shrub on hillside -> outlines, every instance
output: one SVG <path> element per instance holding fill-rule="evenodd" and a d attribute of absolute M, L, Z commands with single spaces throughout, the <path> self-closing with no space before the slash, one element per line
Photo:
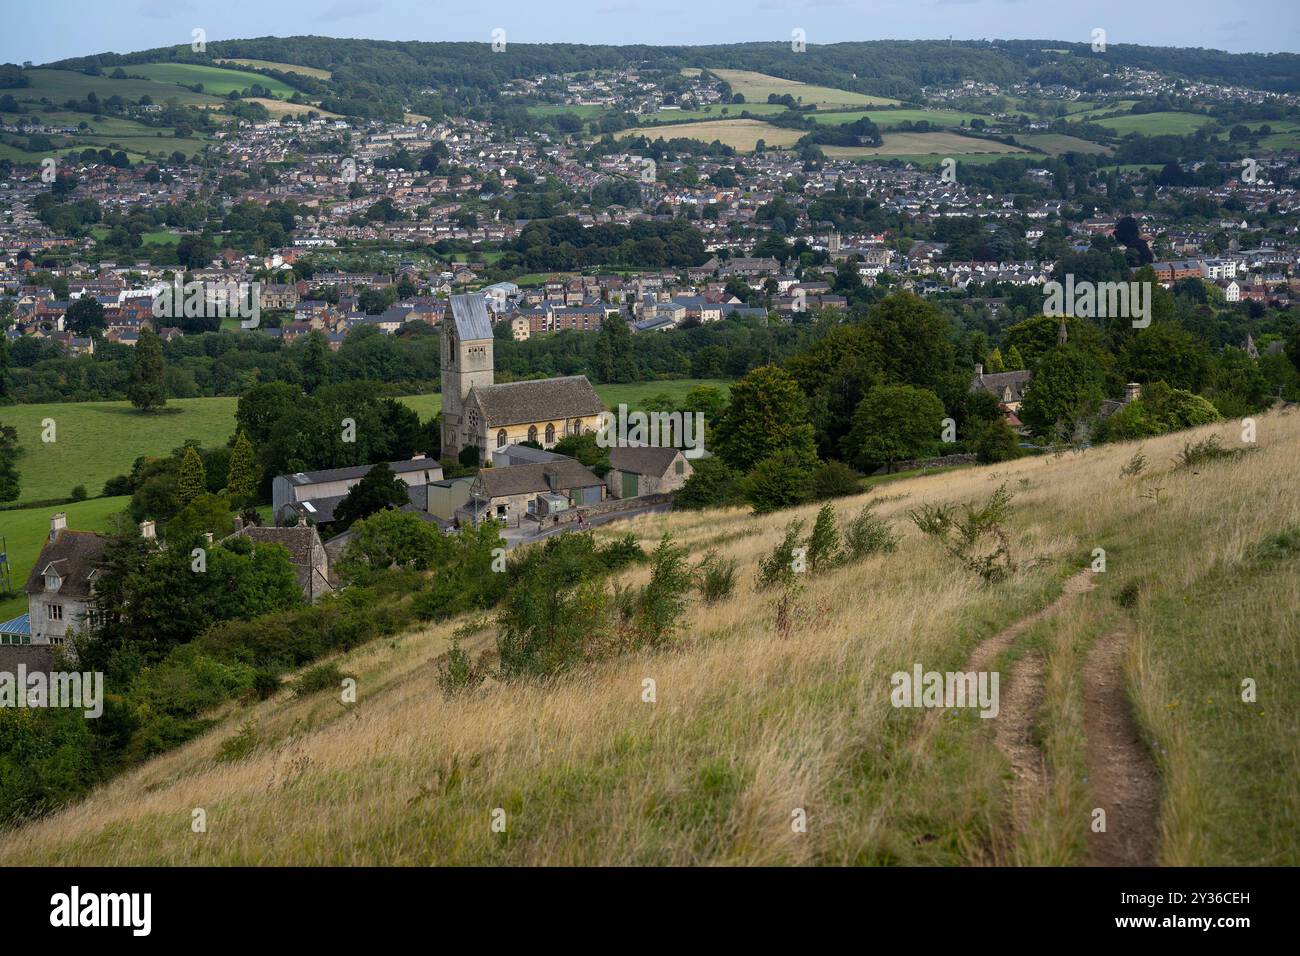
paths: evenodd
<path fill-rule="evenodd" d="M 806 544 L 806 552 L 809 572 L 815 573 L 820 569 L 824 569 L 834 564 L 840 556 L 841 541 L 834 510 L 830 504 L 826 504 L 819 511 Z"/>
<path fill-rule="evenodd" d="M 715 604 L 730 596 L 734 590 L 737 579 L 737 563 L 735 559 L 723 559 L 715 549 L 710 549 L 695 569 L 699 579 L 699 589 L 702 597 L 707 604 Z"/>
<path fill-rule="evenodd" d="M 975 451 L 978 461 L 982 463 L 996 463 L 1011 460 L 1020 457 L 1019 437 L 1005 419 L 999 418 L 987 424 L 975 442 Z"/>
<path fill-rule="evenodd" d="M 797 519 L 787 525 L 782 539 L 770 554 L 760 559 L 758 567 L 757 585 L 761 588 L 768 588 L 785 584 L 794 580 L 797 553 L 800 549 L 799 543 L 804 525 L 804 521 Z"/>
<path fill-rule="evenodd" d="M 737 498 L 736 475 L 729 466 L 718 457 L 706 457 L 693 462 L 693 472 L 681 488 L 674 493 L 673 500 L 674 508 L 697 510 L 734 504 Z"/>
<path fill-rule="evenodd" d="M 482 682 L 485 675 L 474 663 L 469 654 L 460 647 L 459 640 L 453 639 L 451 647 L 443 659 L 438 662 L 436 680 L 439 687 L 448 698 L 462 691 L 472 689 Z"/>
<path fill-rule="evenodd" d="M 650 580 L 640 593 L 635 618 L 637 641 L 656 648 L 669 641 L 683 624 L 688 595 L 692 587 L 690 568 L 687 562 L 688 549 L 673 543 L 671 536 L 666 532 L 650 558 L 652 567 Z"/>
<path fill-rule="evenodd" d="M 760 460 L 739 483 L 740 493 L 758 515 L 803 503 L 809 498 L 815 459 L 810 461 L 791 449 L 779 451 Z"/>
<path fill-rule="evenodd" d="M 811 498 L 822 499 L 856 494 L 860 489 L 860 475 L 848 465 L 837 460 L 832 459 L 822 463 L 814 470 L 811 482 Z"/>
<path fill-rule="evenodd" d="M 301 697 L 327 690 L 336 690 L 341 689 L 343 681 L 351 676 L 342 672 L 335 662 L 329 662 L 312 668 L 303 673 L 295 685 L 295 696 Z"/>
<path fill-rule="evenodd" d="M 959 560 L 967 569 L 980 576 L 985 583 L 996 583 L 1015 571 L 1015 565 L 1003 524 L 1010 515 L 1012 495 L 1002 484 L 982 506 L 967 505 L 959 512 L 952 505 L 925 505 L 908 513 L 921 532 L 937 539 L 948 553 Z"/>
<path fill-rule="evenodd" d="M 872 510 L 873 504 L 869 502 L 861 510 L 858 515 L 847 523 L 844 530 L 844 546 L 846 556 L 851 559 L 861 559 L 871 554 L 892 552 L 896 549 L 897 539 L 886 523 L 877 517 Z"/>

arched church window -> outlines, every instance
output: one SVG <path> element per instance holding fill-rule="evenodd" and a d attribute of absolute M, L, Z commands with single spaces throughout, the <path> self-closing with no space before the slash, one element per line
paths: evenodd
<path fill-rule="evenodd" d="M 529 427 L 528 434 L 528 441 L 535 443 L 537 442 L 538 431 L 535 425 Z"/>
<path fill-rule="evenodd" d="M 507 433 L 505 429 L 500 429 L 497 434 L 497 447 L 501 448 L 505 447 L 507 440 Z"/>
<path fill-rule="evenodd" d="M 548 446 L 555 443 L 555 428 L 553 423 L 547 425 L 546 430 L 546 437 L 545 441 Z"/>

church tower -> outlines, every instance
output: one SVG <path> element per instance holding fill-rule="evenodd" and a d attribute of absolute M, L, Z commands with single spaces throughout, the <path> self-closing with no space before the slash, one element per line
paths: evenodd
<path fill-rule="evenodd" d="M 440 342 L 442 405 L 442 457 L 455 457 L 468 442 L 472 430 L 463 419 L 465 401 L 473 387 L 486 387 L 494 384 L 493 333 L 484 298 L 480 294 L 451 295 L 449 310 L 440 324 Z"/>

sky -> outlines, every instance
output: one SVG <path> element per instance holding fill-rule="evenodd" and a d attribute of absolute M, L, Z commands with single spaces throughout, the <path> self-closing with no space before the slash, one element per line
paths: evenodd
<path fill-rule="evenodd" d="M 1230 4 L 1219 0 L 1185 0 L 1173 5 L 1142 0 L 1089 0 L 1088 4 L 1037 0 L 497 0 L 469 4 L 456 0 L 49 0 L 0 0 L 0 62 L 43 62 L 101 52 L 122 53 L 191 41 L 193 29 L 202 28 L 210 40 L 306 34 L 393 40 L 480 40 L 490 44 L 494 29 L 504 29 L 507 42 L 703 44 L 790 39 L 793 29 L 804 29 L 808 44 L 877 39 L 1049 39 L 1090 42 L 1094 28 L 1105 29 L 1108 42 L 1223 49 L 1232 52 L 1300 52 L 1300 4 L 1295 0 L 1255 0 Z"/>

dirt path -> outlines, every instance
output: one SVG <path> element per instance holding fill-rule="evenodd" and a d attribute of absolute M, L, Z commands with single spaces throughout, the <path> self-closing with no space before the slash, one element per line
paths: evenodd
<path fill-rule="evenodd" d="M 1089 864 L 1099 866 L 1155 866 L 1158 836 L 1159 779 L 1153 761 L 1139 737 L 1126 694 L 1121 664 L 1128 635 L 1116 630 L 1098 639 L 1090 650 L 1083 670 L 1088 787 L 1094 807 L 1105 809 L 1106 832 L 1089 832 Z"/>
<path fill-rule="evenodd" d="M 1046 790 L 1047 777 L 1043 754 L 1033 737 L 1034 722 L 1043 700 L 1043 659 L 1035 654 L 1024 656 L 1017 662 L 1009 680 L 1005 674 L 1000 676 L 1000 711 L 993 720 L 996 746 L 1009 762 L 1015 774 L 1011 802 L 1013 828 L 1017 829 Z M 1094 586 L 1091 572 L 1084 570 L 1070 578 L 1058 598 L 1045 608 L 1020 620 L 981 643 L 970 657 L 968 671 L 991 671 L 999 656 L 1010 647 L 1023 632 L 1048 616 L 1060 610 Z M 1010 834 L 1005 845 L 1012 846 L 1015 840 Z"/>

